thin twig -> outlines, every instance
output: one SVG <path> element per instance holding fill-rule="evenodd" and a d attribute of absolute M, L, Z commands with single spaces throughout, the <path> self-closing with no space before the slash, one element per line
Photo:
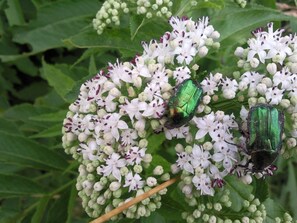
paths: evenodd
<path fill-rule="evenodd" d="M 111 211 L 92 221 L 89 223 L 102 223 L 108 220 L 114 216 L 120 213 L 137 203 L 151 196 L 174 183 L 178 180 L 178 177 L 176 177 L 165 182 L 146 192 L 145 193 L 138 196 L 126 203 L 116 208 Z"/>

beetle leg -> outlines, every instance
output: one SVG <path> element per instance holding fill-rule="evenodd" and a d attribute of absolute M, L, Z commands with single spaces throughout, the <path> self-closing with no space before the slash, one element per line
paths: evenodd
<path fill-rule="evenodd" d="M 233 145 L 240 148 L 246 155 L 249 155 L 248 152 L 245 147 L 239 144 L 232 143 L 225 140 L 226 143 L 232 145 Z"/>
<path fill-rule="evenodd" d="M 242 124 L 238 124 L 239 131 L 247 140 L 249 138 L 249 134 L 248 131 L 243 129 L 243 122 L 240 123 Z"/>

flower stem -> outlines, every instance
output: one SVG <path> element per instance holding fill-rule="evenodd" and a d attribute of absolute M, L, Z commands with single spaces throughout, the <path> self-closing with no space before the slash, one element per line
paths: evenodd
<path fill-rule="evenodd" d="M 152 189 L 138 196 L 126 203 L 118 207 L 107 213 L 92 221 L 89 223 L 102 223 L 108 220 L 114 216 L 122 212 L 135 204 L 140 202 L 145 199 L 151 196 L 165 188 L 171 185 L 176 182 L 179 178 L 180 177 L 176 177 L 169 180 L 160 185 L 159 185 Z"/>

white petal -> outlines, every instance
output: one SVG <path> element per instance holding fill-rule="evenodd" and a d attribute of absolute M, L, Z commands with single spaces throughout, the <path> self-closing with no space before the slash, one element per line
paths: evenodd
<path fill-rule="evenodd" d="M 128 129 L 128 125 L 126 124 L 127 123 L 121 120 L 120 119 L 117 125 L 118 128 L 121 129 Z"/>
<path fill-rule="evenodd" d="M 199 140 L 200 139 L 204 137 L 207 133 L 207 130 L 203 129 L 199 129 L 196 134 L 195 137 L 195 139 Z"/>

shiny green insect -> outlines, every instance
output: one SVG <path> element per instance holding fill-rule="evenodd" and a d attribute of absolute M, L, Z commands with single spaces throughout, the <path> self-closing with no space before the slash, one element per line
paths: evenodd
<path fill-rule="evenodd" d="M 278 156 L 282 146 L 282 136 L 284 128 L 284 114 L 276 108 L 269 105 L 264 104 L 260 104 L 253 107 L 249 111 L 247 124 L 248 126 L 248 131 L 246 143 L 246 152 L 252 157 L 246 165 L 248 168 L 249 163 L 253 163 L 252 172 L 262 172 L 266 170 L 271 171 L 275 170 L 277 168 L 275 166 L 271 165 Z"/>
<path fill-rule="evenodd" d="M 190 121 L 193 117 L 195 113 L 203 94 L 203 90 L 199 83 L 191 79 L 187 79 L 180 83 L 177 87 L 175 94 L 169 99 L 168 105 L 168 116 L 167 114 L 168 119 L 165 124 L 165 128 L 171 129 L 180 127 Z"/>

